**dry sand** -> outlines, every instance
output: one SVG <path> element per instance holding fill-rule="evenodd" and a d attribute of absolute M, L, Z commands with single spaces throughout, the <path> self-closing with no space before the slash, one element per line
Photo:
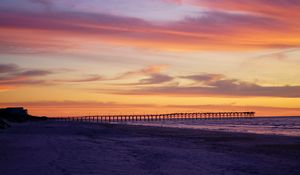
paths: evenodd
<path fill-rule="evenodd" d="M 217 132 L 198 130 L 136 126 L 114 125 L 86 124 L 43 122 L 31 122 L 23 124 L 18 124 L 4 130 L 0 130 L 0 175 L 67 175 L 80 174 L 117 175 L 128 174 L 132 175 L 155 174 L 185 175 L 218 174 L 242 174 L 300 175 L 300 137 L 273 136 L 249 134 Z"/>

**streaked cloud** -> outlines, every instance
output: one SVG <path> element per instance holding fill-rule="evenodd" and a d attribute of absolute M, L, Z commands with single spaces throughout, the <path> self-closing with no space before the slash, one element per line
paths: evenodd
<path fill-rule="evenodd" d="M 269 16 L 283 18 L 294 16 L 298 16 L 299 14 L 298 12 L 300 8 L 300 2 L 296 0 L 271 0 L 273 1 L 259 0 L 246 1 L 242 0 L 162 0 L 170 3 L 181 4 L 188 4 L 193 5 L 204 8 L 203 7 L 212 9 L 216 9 L 226 11 L 249 12 L 253 13 L 269 15 Z"/>
<path fill-rule="evenodd" d="M 198 75 L 193 75 L 181 76 L 181 78 L 190 79 L 194 81 L 201 82 L 207 82 L 205 83 L 214 82 L 220 80 L 224 78 L 225 78 L 225 76 L 221 74 L 196 74 Z"/>
<path fill-rule="evenodd" d="M 159 65 L 149 65 L 141 69 L 130 71 L 125 72 L 120 75 L 110 79 L 111 80 L 119 80 L 131 78 L 135 78 L 146 77 L 141 79 L 136 83 L 123 83 L 119 85 L 144 85 L 159 84 L 171 81 L 174 79 L 173 77 L 163 73 L 160 73 L 168 67 L 168 65 L 161 64 Z"/>
<path fill-rule="evenodd" d="M 153 74 L 149 77 L 151 78 L 146 78 L 139 81 L 139 83 L 137 83 L 138 85 L 153 84 L 160 84 L 165 82 L 169 82 L 169 81 L 173 80 L 173 77 L 169 76 L 170 75 L 158 74 Z"/>
<path fill-rule="evenodd" d="M 62 79 L 54 80 L 54 82 L 59 83 L 57 82 L 64 83 L 79 83 L 90 82 L 101 81 L 106 80 L 103 76 L 97 75 L 89 75 L 83 78 L 71 79 Z"/>
<path fill-rule="evenodd" d="M 53 73 L 52 71 L 46 70 L 26 70 L 28 71 L 21 72 L 16 75 L 23 76 L 32 76 L 30 77 L 39 76 L 43 76 L 48 75 Z"/>
<path fill-rule="evenodd" d="M 285 18 L 295 16 L 299 16 L 300 2 L 296 0 L 273 0 L 271 1 L 259 0 L 246 1 L 240 0 L 192 0 L 188 0 L 185 2 L 190 3 L 196 5 L 203 6 L 211 8 L 226 10 L 234 11 L 251 12 L 255 13 L 268 15 L 274 17 Z"/>
<path fill-rule="evenodd" d="M 19 87 L 17 86 L 36 85 L 43 85 L 50 84 L 48 81 L 43 78 L 44 77 L 48 75 L 54 74 L 57 72 L 49 70 L 33 69 L 28 69 L 22 68 L 15 64 L 0 64 L 0 85 L 0 89 L 6 89 L 1 87 L 9 87 L 9 89 Z"/>
<path fill-rule="evenodd" d="M 236 13 L 214 9 L 203 10 L 192 16 L 187 16 L 181 20 L 159 23 L 152 22 L 141 18 L 120 16 L 102 13 L 96 13 L 61 11 L 50 12 L 46 11 L 32 12 L 10 9 L 2 9 L 0 16 L 1 38 L 0 43 L 11 43 L 10 45 L 16 49 L 21 44 L 31 48 L 39 47 L 43 46 L 49 49 L 53 47 L 66 47 L 79 44 L 74 42 L 71 38 L 79 38 L 76 40 L 82 40 L 98 42 L 106 42 L 124 45 L 130 45 L 134 47 L 151 48 L 171 50 L 242 50 L 272 48 L 284 48 L 299 47 L 300 43 L 299 28 L 299 22 L 295 21 L 291 22 L 272 17 L 272 16 L 243 13 Z M 12 35 L 22 32 L 30 38 L 30 42 L 27 43 Z M 50 38 L 62 38 L 65 42 L 56 41 Z M 6 37 L 2 34 L 8 34 L 8 28 L 12 37 Z M 208 4 L 207 6 L 215 6 L 205 2 L 200 4 Z M 1 48 L 8 46 L 3 44 Z"/>
<path fill-rule="evenodd" d="M 19 67 L 17 65 L 13 64 L 0 64 L 0 73 L 9 73 L 14 72 L 19 70 Z"/>
<path fill-rule="evenodd" d="M 263 86 L 255 83 L 234 79 L 227 78 L 225 75 L 217 74 L 203 74 L 199 75 L 194 75 L 182 76 L 180 77 L 193 80 L 202 84 L 194 86 L 181 86 L 177 85 L 169 86 L 169 85 L 157 87 L 152 87 L 134 88 L 128 91 L 124 91 L 112 90 L 111 93 L 121 94 L 126 95 L 154 95 L 177 96 L 207 96 L 230 97 L 277 97 L 296 98 L 300 98 L 300 86 L 288 86 L 290 85 L 282 86 Z"/>
<path fill-rule="evenodd" d="M 129 71 L 122 73 L 114 78 L 111 79 L 121 79 L 128 78 L 132 77 L 139 76 L 151 75 L 160 73 L 160 72 L 168 67 L 169 66 L 164 64 L 161 64 L 157 65 L 149 65 L 143 68 L 137 70 Z"/>

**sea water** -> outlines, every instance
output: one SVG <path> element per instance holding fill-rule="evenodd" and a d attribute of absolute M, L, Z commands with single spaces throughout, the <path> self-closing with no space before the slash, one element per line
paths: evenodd
<path fill-rule="evenodd" d="M 235 132 L 251 133 L 262 134 L 282 135 L 293 136 L 300 136 L 300 116 L 298 117 L 256 117 L 252 119 L 212 119 L 202 120 L 204 119 L 196 120 L 170 120 L 148 121 L 135 121 L 127 122 L 127 124 L 141 125 L 154 126 L 166 127 L 185 128 L 199 129 L 220 131 Z"/>

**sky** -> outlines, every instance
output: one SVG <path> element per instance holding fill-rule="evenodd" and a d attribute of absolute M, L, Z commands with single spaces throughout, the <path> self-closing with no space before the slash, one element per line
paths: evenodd
<path fill-rule="evenodd" d="M 300 116 L 300 0 L 253 0 L 249 1 L 239 0 L 82 0 L 0 0 L 0 107 L 23 106 L 33 115 L 59 116 L 102 115 L 184 112 L 247 111 L 256 111 L 258 116 Z"/>

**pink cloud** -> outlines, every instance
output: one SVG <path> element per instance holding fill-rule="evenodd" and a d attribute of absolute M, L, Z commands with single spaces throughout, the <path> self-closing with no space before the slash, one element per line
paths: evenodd
<path fill-rule="evenodd" d="M 298 47 L 300 44 L 295 38 L 300 38 L 297 28 L 297 24 L 290 24 L 288 21 L 275 19 L 268 16 L 261 16 L 248 14 L 232 13 L 212 10 L 200 13 L 198 16 L 188 17 L 179 21 L 171 22 L 160 24 L 152 23 L 141 19 L 103 14 L 97 14 L 78 12 L 27 12 L 2 10 L 0 13 L 0 29 L 2 32 L 0 42 L 2 50 L 7 47 L 7 43 L 11 43 L 11 46 L 17 48 L 9 50 L 15 51 L 21 43 L 24 47 L 38 48 L 40 42 L 43 47 L 54 47 L 61 48 L 79 44 L 69 39 L 73 37 L 87 41 L 103 41 L 139 47 L 150 47 L 162 49 L 189 50 L 226 50 L 249 49 L 267 48 L 290 47 Z M 18 37 L 13 36 L 22 32 L 25 33 L 27 38 L 27 45 Z M 11 37 L 5 37 L 8 33 Z M 52 39 L 57 37 L 57 41 Z M 262 38 L 259 40 L 254 38 Z"/>

